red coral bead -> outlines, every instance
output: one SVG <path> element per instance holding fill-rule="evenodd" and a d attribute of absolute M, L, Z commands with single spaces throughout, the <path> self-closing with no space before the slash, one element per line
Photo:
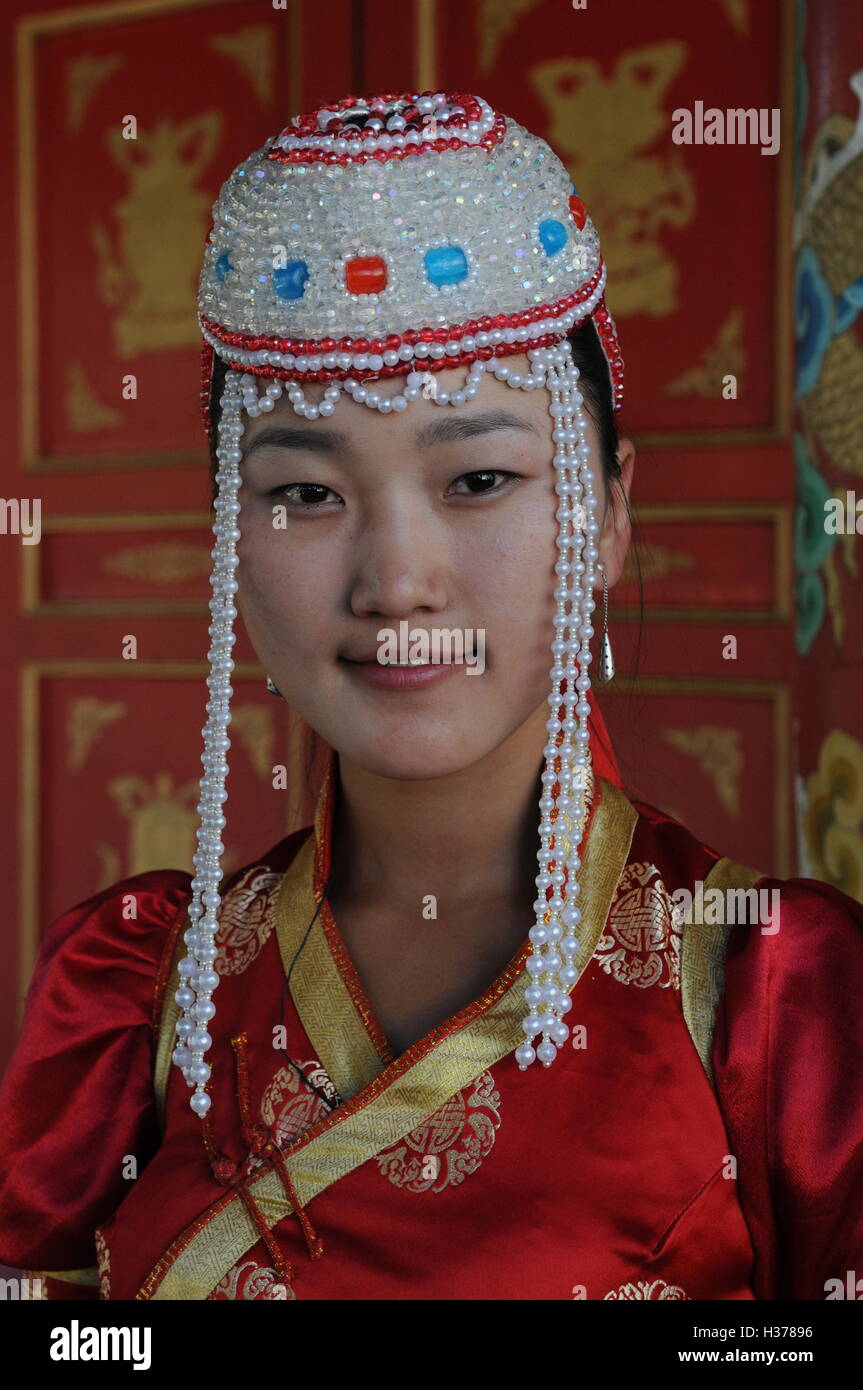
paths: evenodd
<path fill-rule="evenodd" d="M 347 288 L 350 293 L 361 294 L 378 293 L 387 286 L 387 265 L 382 257 L 357 257 L 346 263 L 345 276 Z"/>
<path fill-rule="evenodd" d="M 585 205 L 581 198 L 575 195 L 571 195 L 569 199 L 569 206 L 571 214 L 576 225 L 580 230 L 584 228 L 587 218 L 587 213 Z"/>

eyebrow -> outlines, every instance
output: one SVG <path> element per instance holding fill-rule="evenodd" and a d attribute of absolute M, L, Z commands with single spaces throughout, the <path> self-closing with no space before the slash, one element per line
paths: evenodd
<path fill-rule="evenodd" d="M 514 428 L 540 436 L 540 431 L 532 421 L 513 412 L 501 408 L 490 409 L 467 416 L 430 421 L 418 430 L 414 438 L 415 446 L 423 450 L 437 444 L 464 440 L 496 430 Z M 244 452 L 247 459 L 254 451 L 267 446 L 282 448 L 305 449 L 317 453 L 340 452 L 348 456 L 354 452 L 348 433 L 326 427 L 316 428 L 271 425 L 255 436 Z"/>

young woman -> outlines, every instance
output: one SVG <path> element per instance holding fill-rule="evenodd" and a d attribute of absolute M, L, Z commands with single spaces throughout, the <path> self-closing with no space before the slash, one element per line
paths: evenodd
<path fill-rule="evenodd" d="M 625 795 L 590 690 L 592 610 L 619 578 L 628 546 L 634 449 L 615 427 L 623 375 L 595 228 L 549 146 L 472 95 L 404 93 L 345 100 L 300 118 L 237 169 L 221 191 L 200 286 L 216 508 L 209 693 L 195 877 L 172 870 L 129 878 L 64 914 L 45 936 L 17 1051 L 0 1096 L 0 1260 L 42 1275 L 49 1296 L 157 1299 L 823 1299 L 863 1261 L 863 1041 L 858 1003 L 863 977 L 863 908 L 817 881 L 776 882 L 721 857 L 667 816 Z M 234 618 L 238 609 L 273 690 L 310 733 L 313 820 L 226 881 L 220 880 Z M 601 675 L 611 666 L 606 632 L 595 643 Z"/>

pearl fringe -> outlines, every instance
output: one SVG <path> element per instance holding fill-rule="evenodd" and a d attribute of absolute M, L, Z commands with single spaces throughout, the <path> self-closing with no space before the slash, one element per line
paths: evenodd
<path fill-rule="evenodd" d="M 541 798 L 535 923 L 529 934 L 533 949 L 525 965 L 531 981 L 526 990 L 525 1042 L 513 1054 L 521 1071 L 537 1060 L 549 1067 L 570 1034 L 564 1017 L 571 1007 L 570 994 L 580 974 L 574 962 L 579 948 L 578 874 L 590 770 L 588 729 L 593 598 L 598 556 L 598 504 L 590 471 L 586 416 L 569 342 L 565 337 L 554 347 L 529 349 L 530 373 L 515 372 L 500 358 L 472 362 L 463 387 L 451 393 L 439 388 L 432 372 L 411 372 L 400 395 L 387 398 L 353 378 L 328 386 L 319 405 L 309 402 L 297 381 L 271 380 L 259 397 L 260 377 L 228 370 L 221 400 L 214 534 L 208 688 L 197 841 L 185 957 L 179 964 L 181 983 L 174 996 L 183 1013 L 177 1024 L 177 1045 L 171 1057 L 193 1090 L 189 1107 L 202 1119 L 212 1102 L 205 1088 L 212 1073 L 203 1056 L 213 1045 L 207 1027 L 217 1012 L 212 997 L 220 981 L 215 968 L 226 790 L 234 636 L 240 476 L 243 409 L 252 419 L 271 410 L 285 389 L 295 412 L 309 419 L 332 415 L 343 390 L 357 402 L 384 414 L 401 411 L 421 395 L 439 405 L 460 405 L 476 396 L 486 370 L 514 389 L 532 390 L 544 384 L 551 395 L 558 521 L 553 658 Z M 567 844 L 565 865 L 561 863 L 561 840 Z"/>

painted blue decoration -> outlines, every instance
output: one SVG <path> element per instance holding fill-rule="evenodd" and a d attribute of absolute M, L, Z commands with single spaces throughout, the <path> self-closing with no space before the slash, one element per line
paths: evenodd
<path fill-rule="evenodd" d="M 294 300 L 302 298 L 309 275 L 307 263 L 301 260 L 287 262 L 286 267 L 273 271 L 273 285 L 278 296 L 283 299 Z"/>
<path fill-rule="evenodd" d="M 547 219 L 539 224 L 539 236 L 544 249 L 549 256 L 556 254 L 566 243 L 568 239 L 568 233 L 566 227 L 556 219 Z"/>
<path fill-rule="evenodd" d="M 216 272 L 221 283 L 224 282 L 227 276 L 228 272 L 235 268 L 229 260 L 229 252 L 225 250 L 218 258 L 216 262 Z"/>
<path fill-rule="evenodd" d="M 435 285 L 439 285 L 458 283 L 467 277 L 468 273 L 467 259 L 462 248 L 456 245 L 448 245 L 434 248 L 425 253 L 424 260 L 428 278 Z"/>
<path fill-rule="evenodd" d="M 863 276 L 860 276 L 845 289 L 836 299 L 834 333 L 847 331 L 863 309 Z"/>

